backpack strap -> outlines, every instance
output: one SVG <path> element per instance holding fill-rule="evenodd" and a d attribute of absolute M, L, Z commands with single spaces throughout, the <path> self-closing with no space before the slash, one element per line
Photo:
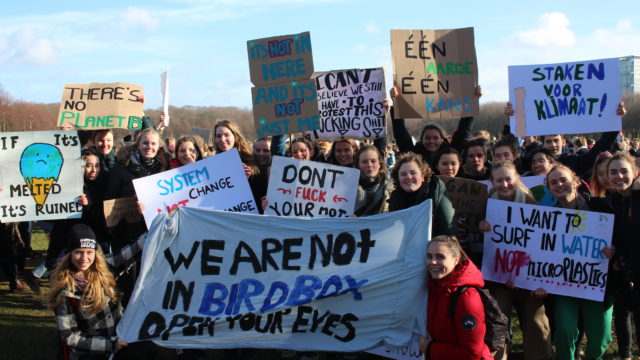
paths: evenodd
<path fill-rule="evenodd" d="M 462 286 L 457 288 L 455 292 L 452 293 L 450 302 L 449 307 L 449 315 L 452 322 L 455 322 L 455 312 L 457 303 L 460 296 L 463 293 L 468 289 L 468 286 Z"/>

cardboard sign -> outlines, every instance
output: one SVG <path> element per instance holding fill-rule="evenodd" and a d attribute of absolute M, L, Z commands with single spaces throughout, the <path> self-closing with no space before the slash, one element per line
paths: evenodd
<path fill-rule="evenodd" d="M 356 169 L 311 161 L 299 160 L 285 157 L 273 156 L 267 192 L 268 207 L 264 210 L 266 215 L 272 215 L 298 217 L 346 217 L 354 213 L 360 171 Z"/>
<path fill-rule="evenodd" d="M 143 220 L 143 217 L 138 208 L 137 197 L 133 196 L 134 197 L 121 198 L 109 200 L 104 200 L 103 206 L 106 224 L 107 227 L 114 227 L 118 225 L 120 221 L 124 219 L 128 223 L 136 223 Z"/>
<path fill-rule="evenodd" d="M 275 83 L 252 88 L 253 114 L 256 131 L 258 136 L 280 135 L 295 132 L 301 132 L 316 129 L 320 127 L 317 96 L 315 81 L 310 79 L 280 83 Z"/>
<path fill-rule="evenodd" d="M 133 180 L 138 200 L 145 204 L 144 218 L 148 228 L 158 213 L 167 212 L 179 206 L 197 207 L 237 212 L 258 213 L 257 207 L 243 169 L 239 154 L 236 148 L 199 161 L 157 174 Z"/>
<path fill-rule="evenodd" d="M 247 48 L 249 60 L 251 82 L 257 86 L 276 83 L 288 82 L 298 80 L 310 79 L 314 71 L 310 34 L 308 31 L 303 33 L 265 38 L 247 41 Z"/>
<path fill-rule="evenodd" d="M 320 114 L 320 127 L 306 134 L 310 140 L 334 140 L 346 138 L 376 138 L 386 135 L 386 110 L 383 105 L 386 97 L 383 68 L 375 68 L 373 69 L 362 69 L 340 70 L 315 74 L 317 92 Z"/>
<path fill-rule="evenodd" d="M 144 115 L 143 110 L 144 104 L 138 100 L 138 96 L 143 96 L 143 88 L 137 85 L 125 83 L 92 83 L 90 84 L 67 84 L 64 88 L 58 117 L 57 126 L 69 126 L 84 130 L 119 128 L 134 130 L 141 129 L 143 124 L 142 118 Z"/>
<path fill-rule="evenodd" d="M 458 226 L 463 227 L 469 232 L 478 232 L 478 225 L 480 221 L 484 220 L 485 216 L 486 202 L 488 195 L 487 186 L 483 183 L 472 180 L 454 177 L 439 176 L 445 185 L 447 190 L 447 194 L 449 197 L 455 210 L 455 216 Z"/>
<path fill-rule="evenodd" d="M 396 118 L 420 118 L 427 119 L 475 116 L 479 113 L 479 101 L 474 91 L 478 83 L 478 73 L 474 42 L 474 28 L 464 28 L 449 30 L 391 30 L 391 42 L 394 72 L 394 85 L 398 87 L 401 96 L 394 102 Z"/>
<path fill-rule="evenodd" d="M 431 200 L 409 209 L 363 218 L 319 219 L 261 216 L 180 207 L 173 216 L 160 214 L 151 226 L 143 253 L 140 275 L 128 306 L 117 328 L 118 337 L 127 342 L 150 340 L 162 346 L 174 348 L 274 348 L 304 351 L 362 351 L 384 343 L 399 347 L 407 345 L 415 334 L 426 334 L 426 257 L 431 215 Z"/>
<path fill-rule="evenodd" d="M 80 153 L 81 145 L 76 131 L 36 131 L 32 132 L 10 132 L 0 133 L 0 222 L 9 222 L 77 218 L 81 217 L 82 207 L 78 202 L 83 190 L 83 164 Z"/>
<path fill-rule="evenodd" d="M 621 99 L 619 60 L 615 58 L 576 62 L 539 65 L 509 66 L 509 78 L 510 100 L 515 110 L 515 115 L 510 119 L 512 128 L 516 130 L 516 136 L 530 136 L 558 134 L 588 133 L 621 130 L 621 118 L 616 115 L 616 108 Z"/>
<path fill-rule="evenodd" d="M 614 216 L 610 214 L 525 204 L 489 199 L 487 209 L 487 220 L 492 226 L 491 231 L 485 234 L 483 263 L 482 271 L 484 279 L 501 283 L 512 280 L 516 287 L 532 290 L 543 288 L 549 293 L 598 301 L 602 301 L 604 297 L 608 270 L 608 261 L 601 252 L 601 248 L 611 246 Z"/>

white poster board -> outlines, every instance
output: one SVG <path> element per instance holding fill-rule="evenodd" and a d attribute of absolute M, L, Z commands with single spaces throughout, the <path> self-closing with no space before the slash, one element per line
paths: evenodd
<path fill-rule="evenodd" d="M 487 207 L 487 220 L 491 225 L 491 231 L 485 233 L 482 271 L 484 279 L 501 283 L 512 281 L 516 287 L 531 290 L 544 288 L 548 293 L 600 301 L 604 299 L 608 268 L 608 261 L 601 252 L 601 248 L 611 246 L 614 216 L 610 214 L 543 206 L 539 206 L 489 199 Z"/>
<path fill-rule="evenodd" d="M 144 218 L 148 228 L 158 212 L 168 212 L 177 206 L 196 207 L 237 212 L 258 213 L 257 207 L 247 180 L 237 149 L 230 150 L 199 161 L 157 174 L 133 180 L 138 200 L 144 204 Z"/>
<path fill-rule="evenodd" d="M 621 118 L 616 115 L 616 108 L 621 99 L 619 60 L 615 58 L 575 62 L 537 65 L 509 66 L 509 99 L 516 113 L 511 119 L 511 128 L 516 130 L 516 136 L 531 136 L 561 134 L 588 133 L 621 130 Z"/>
<path fill-rule="evenodd" d="M 384 105 L 386 94 L 383 68 L 336 70 L 335 71 L 316 73 L 316 81 L 319 111 L 320 115 L 320 128 L 307 133 L 310 140 L 334 140 L 348 138 L 377 138 L 386 135 L 386 112 Z"/>
<path fill-rule="evenodd" d="M 80 152 L 81 144 L 76 131 L 34 131 L 32 132 L 10 132 L 0 133 L 0 222 L 9 222 L 77 218 L 81 217 L 82 207 L 78 202 L 79 197 L 83 192 L 83 165 Z"/>
<path fill-rule="evenodd" d="M 311 161 L 300 160 L 284 157 L 274 156 L 272 162 L 267 193 L 268 206 L 265 210 L 265 215 L 316 217 L 345 217 L 353 214 L 355 207 L 360 171 L 356 169 Z"/>

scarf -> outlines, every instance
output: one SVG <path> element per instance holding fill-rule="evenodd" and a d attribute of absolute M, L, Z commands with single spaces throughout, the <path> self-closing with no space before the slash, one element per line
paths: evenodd
<path fill-rule="evenodd" d="M 138 149 L 137 149 L 131 153 L 129 157 L 130 162 L 128 168 L 138 177 L 142 177 L 150 175 L 156 173 L 160 171 L 160 163 L 155 157 L 150 159 L 142 159 L 142 158 Z"/>
<path fill-rule="evenodd" d="M 382 203 L 385 193 L 386 183 L 385 174 L 379 174 L 372 178 L 368 178 L 361 173 L 360 176 L 359 185 L 357 191 L 356 204 L 354 214 L 358 216 L 363 216 L 372 215 L 380 213 Z"/>
<path fill-rule="evenodd" d="M 409 193 L 405 191 L 401 188 L 398 188 L 391 193 L 389 201 L 389 211 L 393 211 L 402 210 L 416 205 L 421 203 L 427 199 L 429 194 L 430 185 L 430 181 L 425 181 L 419 189 L 413 192 Z M 434 204 L 435 209 L 436 204 Z"/>

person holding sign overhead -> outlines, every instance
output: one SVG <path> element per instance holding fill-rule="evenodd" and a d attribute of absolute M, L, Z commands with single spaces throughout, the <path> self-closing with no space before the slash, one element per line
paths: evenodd
<path fill-rule="evenodd" d="M 424 162 L 421 155 L 410 152 L 401 155 L 398 159 L 392 171 L 391 176 L 394 182 L 396 189 L 392 192 L 388 201 L 389 205 L 389 211 L 393 211 L 402 210 L 418 204 L 428 199 L 432 200 L 432 214 L 433 219 L 432 236 L 445 235 L 454 235 L 456 232 L 456 227 L 453 219 L 455 211 L 450 200 L 447 195 L 445 185 L 438 177 L 433 175 L 432 171 L 428 164 Z"/>
<path fill-rule="evenodd" d="M 433 161 L 433 155 L 440 149 L 446 146 L 450 146 L 462 153 L 464 145 L 470 136 L 474 117 L 465 117 L 461 118 L 450 142 L 446 133 L 439 125 L 432 123 L 426 124 L 422 129 L 420 136 L 420 140 L 414 144 L 413 139 L 406 126 L 404 119 L 395 119 L 393 107 L 391 107 L 393 130 L 394 137 L 401 153 L 412 152 L 421 155 L 426 163 L 433 167 L 436 165 Z M 390 91 L 390 96 L 393 102 L 401 95 L 395 85 Z M 479 97 L 483 94 L 480 86 L 475 86 L 475 96 Z"/>
<path fill-rule="evenodd" d="M 554 307 L 555 327 L 554 342 L 558 359 L 573 359 L 576 348 L 576 341 L 579 335 L 578 322 L 579 313 L 583 313 L 584 331 L 588 339 L 585 355 L 589 359 L 601 359 L 611 339 L 612 304 L 611 284 L 609 280 L 607 286 L 604 303 L 590 300 L 558 295 L 554 296 Z M 603 212 L 613 212 L 602 199 L 596 198 L 589 199 L 582 196 L 578 191 L 581 181 L 573 171 L 566 166 L 558 164 L 554 166 L 547 175 L 545 182 L 553 196 L 558 199 L 558 207 L 580 210 Z M 606 259 L 611 259 L 615 252 L 613 247 L 605 247 L 600 250 Z"/>
<path fill-rule="evenodd" d="M 547 294 L 542 288 L 532 291 L 516 288 L 511 280 L 504 284 L 492 282 L 487 282 L 487 287 L 497 302 L 502 312 L 508 317 L 510 323 L 513 307 L 516 309 L 523 335 L 524 350 L 525 360 L 550 359 L 553 353 L 551 345 L 551 338 L 549 322 L 545 312 L 543 297 Z M 493 189 L 489 197 L 495 199 L 535 205 L 537 204 L 530 191 L 522 183 L 514 164 L 508 160 L 494 163 L 491 172 L 491 180 Z M 506 360 L 508 356 L 508 346 L 494 354 L 495 359 Z M 486 233 L 491 230 L 492 226 L 488 221 L 484 220 L 479 223 L 479 230 Z"/>

